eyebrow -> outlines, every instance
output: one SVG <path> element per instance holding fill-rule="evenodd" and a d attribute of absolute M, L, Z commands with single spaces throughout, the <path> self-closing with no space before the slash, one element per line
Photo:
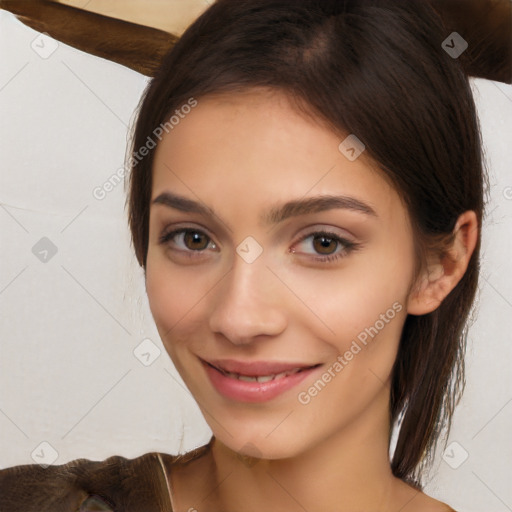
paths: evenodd
<path fill-rule="evenodd" d="M 260 221 L 264 224 L 277 224 L 291 217 L 321 212 L 333 209 L 344 209 L 360 213 L 377 218 L 378 216 L 374 209 L 369 205 L 356 198 L 348 196 L 330 195 L 321 195 L 302 199 L 298 199 L 289 201 L 281 205 L 274 206 L 267 212 L 260 217 Z M 164 205 L 185 212 L 196 213 L 205 216 L 213 215 L 218 217 L 214 210 L 194 200 L 169 192 L 163 192 L 151 202 L 157 204 Z"/>

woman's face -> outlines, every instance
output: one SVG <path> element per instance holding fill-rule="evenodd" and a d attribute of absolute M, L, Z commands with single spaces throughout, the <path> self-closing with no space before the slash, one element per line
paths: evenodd
<path fill-rule="evenodd" d="M 197 401 L 216 438 L 232 449 L 250 455 L 274 458 L 294 456 L 328 439 L 359 438 L 387 437 L 390 376 L 407 310 L 407 301 L 415 263 L 411 228 L 404 205 L 385 179 L 369 166 L 364 153 L 354 160 L 353 151 L 338 149 L 342 139 L 331 131 L 296 112 L 284 95 L 255 90 L 241 94 L 202 98 L 158 144 L 154 163 L 146 283 L 151 310 L 164 345 L 183 379 Z M 321 202 L 323 196 L 341 199 Z M 222 372 L 207 363 L 232 373 Z"/>

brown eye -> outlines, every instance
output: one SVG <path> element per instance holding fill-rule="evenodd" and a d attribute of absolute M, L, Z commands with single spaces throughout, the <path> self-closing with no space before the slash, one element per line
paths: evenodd
<path fill-rule="evenodd" d="M 336 239 L 323 235 L 318 235 L 313 238 L 313 246 L 315 250 L 320 254 L 325 255 L 329 255 L 333 253 L 336 249 L 338 245 Z"/>
<path fill-rule="evenodd" d="M 160 244 L 167 245 L 179 251 L 191 253 L 193 252 L 200 253 L 209 248 L 213 249 L 217 249 L 216 245 L 210 238 L 210 237 L 200 230 L 188 228 L 180 228 L 170 232 L 165 232 L 161 235 L 159 240 Z"/>
<path fill-rule="evenodd" d="M 326 231 L 316 231 L 305 235 L 300 239 L 298 243 L 290 252 L 300 255 L 309 256 L 310 260 L 326 263 L 331 263 L 347 256 L 352 252 L 358 249 L 361 245 L 360 243 L 343 238 L 336 234 Z"/>
<path fill-rule="evenodd" d="M 184 233 L 183 241 L 186 247 L 191 250 L 202 250 L 208 248 L 209 238 L 202 233 L 195 231 L 188 231 Z"/>

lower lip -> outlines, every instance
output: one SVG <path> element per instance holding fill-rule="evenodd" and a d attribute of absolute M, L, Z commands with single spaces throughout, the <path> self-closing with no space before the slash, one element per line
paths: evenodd
<path fill-rule="evenodd" d="M 216 390 L 225 397 L 235 400 L 245 402 L 264 402 L 274 398 L 297 385 L 321 367 L 312 368 L 284 377 L 278 379 L 265 382 L 249 382 L 226 376 L 206 363 L 202 362 L 207 374 Z"/>

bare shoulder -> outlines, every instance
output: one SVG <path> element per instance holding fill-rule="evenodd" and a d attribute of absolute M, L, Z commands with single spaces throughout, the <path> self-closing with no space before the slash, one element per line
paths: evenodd
<path fill-rule="evenodd" d="M 401 482 L 399 490 L 397 494 L 397 503 L 399 503 L 401 512 L 457 512 L 447 504 L 433 498 L 429 496 L 425 493 L 403 482 Z"/>
<path fill-rule="evenodd" d="M 401 512 L 457 512 L 447 504 L 435 499 L 430 497 L 423 493 L 421 493 L 404 506 Z"/>

